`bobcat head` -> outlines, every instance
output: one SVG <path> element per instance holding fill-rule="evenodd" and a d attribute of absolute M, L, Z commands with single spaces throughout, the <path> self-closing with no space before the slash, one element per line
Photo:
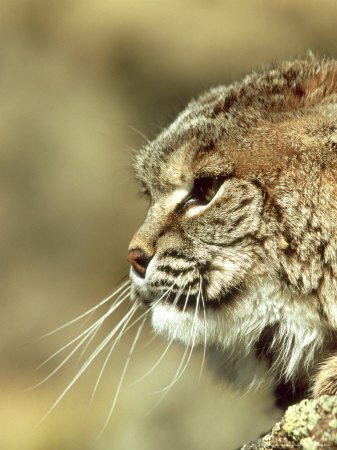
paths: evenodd
<path fill-rule="evenodd" d="M 146 219 L 131 241 L 128 256 L 132 284 L 131 297 L 136 304 L 142 304 L 151 314 L 154 330 L 169 339 L 181 341 L 189 348 L 204 346 L 219 372 L 239 385 L 248 386 L 259 382 L 268 371 L 275 382 L 290 381 L 304 392 L 315 385 L 316 394 L 326 393 L 315 377 L 319 363 L 336 351 L 337 315 L 337 67 L 336 61 L 311 59 L 285 63 L 277 68 L 249 75 L 240 82 L 215 88 L 190 103 L 174 122 L 151 143 L 140 150 L 135 162 L 136 176 L 150 204 Z M 337 391 L 337 374 L 334 386 L 330 393 Z"/>
<path fill-rule="evenodd" d="M 272 382 L 283 405 L 305 395 L 337 395 L 337 61 L 311 59 L 285 63 L 278 68 L 252 74 L 228 87 L 215 88 L 190 103 L 174 122 L 151 143 L 140 150 L 135 162 L 136 176 L 150 204 L 146 219 L 131 241 L 128 256 L 131 278 L 98 304 L 47 335 L 51 334 L 100 312 L 100 316 L 77 336 L 43 362 L 41 367 L 69 347 L 75 345 L 61 363 L 36 386 L 42 385 L 82 348 L 81 358 L 88 350 L 89 355 L 70 382 L 42 419 L 52 411 L 81 376 L 103 351 L 109 348 L 93 391 L 94 396 L 112 352 L 125 333 L 136 324 L 140 324 L 130 348 L 102 434 L 114 410 L 129 363 L 147 317 L 151 316 L 154 331 L 168 338 L 169 343 L 157 363 L 146 375 L 158 365 L 173 341 L 181 341 L 187 348 L 170 388 L 182 374 L 194 348 L 200 347 L 217 373 L 240 387 L 254 386 L 265 380 Z M 132 306 L 92 351 L 96 335 L 108 318 L 131 297 Z"/>

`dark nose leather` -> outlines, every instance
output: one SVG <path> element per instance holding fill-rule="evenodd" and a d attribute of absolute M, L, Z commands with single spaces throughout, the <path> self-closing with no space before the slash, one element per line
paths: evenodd
<path fill-rule="evenodd" d="M 145 277 L 146 269 L 150 261 L 150 259 L 143 250 L 139 248 L 134 248 L 136 249 L 133 249 L 128 252 L 127 259 L 131 265 L 135 270 L 138 274 L 140 276 L 143 278 Z"/>

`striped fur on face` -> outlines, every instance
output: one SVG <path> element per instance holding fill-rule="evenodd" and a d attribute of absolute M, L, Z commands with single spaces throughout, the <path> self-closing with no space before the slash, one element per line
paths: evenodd
<path fill-rule="evenodd" d="M 131 244 L 131 248 L 148 248 L 156 240 L 156 250 L 153 254 L 146 271 L 145 279 L 139 278 L 132 270 L 132 275 L 141 297 L 148 304 L 163 295 L 163 302 L 173 302 L 178 292 L 177 307 L 182 306 L 188 292 L 189 298 L 185 308 L 194 307 L 198 296 L 204 295 L 206 307 L 218 308 L 222 303 L 229 301 L 234 290 L 252 275 L 254 264 L 262 255 L 256 247 L 255 235 L 259 228 L 263 198 L 255 186 L 242 180 L 228 178 L 222 181 L 217 192 L 209 203 L 202 205 L 190 197 L 193 188 L 178 202 L 164 200 L 151 206 L 146 220 Z M 165 234 L 157 226 L 165 217 Z M 174 197 L 178 187 L 167 194 L 166 198 Z M 170 289 L 170 293 L 165 295 L 166 289 Z M 226 221 L 222 219 L 225 215 Z"/>
<path fill-rule="evenodd" d="M 318 365 L 328 356 L 333 359 L 337 334 L 337 182 L 337 62 L 312 59 L 285 63 L 279 68 L 249 75 L 240 83 L 213 89 L 190 103 L 174 122 L 151 143 L 140 151 L 135 163 L 136 175 L 145 193 L 150 199 L 150 207 L 144 223 L 131 241 L 128 258 L 131 264 L 132 298 L 151 310 L 154 330 L 170 339 L 180 340 L 190 347 L 202 345 L 208 348 L 217 371 L 241 385 L 257 384 L 266 370 L 279 380 L 290 381 L 304 391 L 313 386 Z M 330 368 L 337 366 L 334 362 L 329 364 L 329 393 L 333 392 L 334 378 Z M 315 392 L 325 393 L 315 383 Z"/>

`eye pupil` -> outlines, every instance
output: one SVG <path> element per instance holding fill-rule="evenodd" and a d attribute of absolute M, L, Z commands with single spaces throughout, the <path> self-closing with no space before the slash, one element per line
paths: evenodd
<path fill-rule="evenodd" d="M 202 205 L 209 203 L 213 198 L 216 194 L 222 184 L 225 177 L 217 176 L 215 177 L 205 177 L 199 178 L 194 181 L 194 185 L 191 193 L 184 203 L 185 207 L 189 204 L 194 203 Z"/>

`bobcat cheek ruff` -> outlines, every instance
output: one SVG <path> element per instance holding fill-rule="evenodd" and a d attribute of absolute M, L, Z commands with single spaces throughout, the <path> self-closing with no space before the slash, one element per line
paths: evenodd
<path fill-rule="evenodd" d="M 336 352 L 337 328 L 337 63 L 331 60 L 319 60 L 312 57 L 307 60 L 287 62 L 278 67 L 249 75 L 240 82 L 212 89 L 190 103 L 174 122 L 151 143 L 140 150 L 135 162 L 136 176 L 151 201 L 147 217 L 130 244 L 129 259 L 132 266 L 131 298 L 150 307 L 154 330 L 172 340 L 180 340 L 190 348 L 200 345 L 208 348 L 218 372 L 235 382 L 246 368 L 251 375 L 241 384 L 250 385 L 259 383 L 267 369 L 276 381 L 292 381 L 295 390 L 299 385 L 301 393 L 330 394 L 337 391 Z M 326 372 L 330 382 L 323 377 Z"/>

